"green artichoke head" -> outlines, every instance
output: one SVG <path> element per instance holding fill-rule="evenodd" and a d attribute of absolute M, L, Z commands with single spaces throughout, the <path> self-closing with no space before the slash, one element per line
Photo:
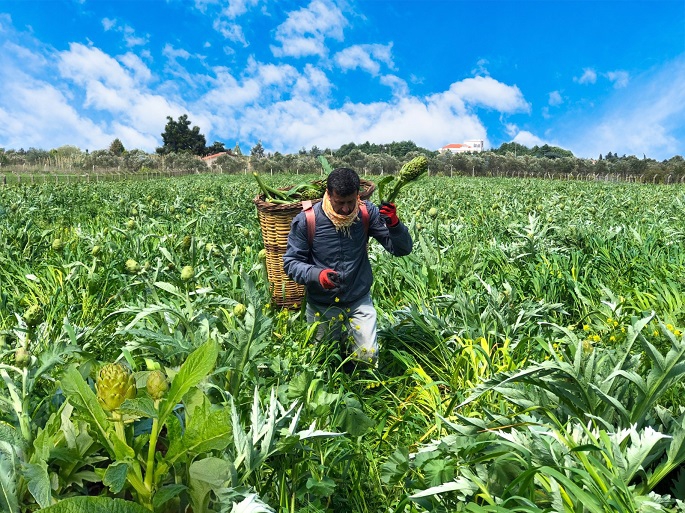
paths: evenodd
<path fill-rule="evenodd" d="M 27 308 L 23 316 L 25 322 L 28 327 L 35 328 L 43 319 L 43 312 L 42 307 L 38 304 L 34 304 Z"/>
<path fill-rule="evenodd" d="M 162 398 L 168 389 L 169 385 L 165 375 L 161 370 L 154 370 L 149 373 L 146 384 L 146 389 L 153 400 L 158 400 Z"/>
<path fill-rule="evenodd" d="M 246 306 L 243 304 L 239 303 L 235 305 L 233 309 L 233 313 L 235 317 L 241 318 L 245 315 L 246 311 Z"/>
<path fill-rule="evenodd" d="M 182 249 L 187 250 L 191 247 L 192 241 L 192 237 L 189 235 L 185 235 L 183 239 L 182 238 L 181 247 Z"/>
<path fill-rule="evenodd" d="M 128 272 L 132 274 L 139 272 L 141 270 L 141 266 L 140 265 L 136 260 L 132 259 L 127 259 L 125 263 L 125 267 Z"/>
<path fill-rule="evenodd" d="M 188 281 L 192 280 L 195 276 L 195 272 L 193 266 L 187 265 L 182 268 L 181 275 L 181 279 L 184 281 Z"/>
<path fill-rule="evenodd" d="M 126 399 L 131 399 L 135 398 L 137 392 L 134 378 L 130 371 L 124 366 L 117 363 L 107 364 L 99 371 L 95 385 L 98 401 L 105 410 L 112 411 L 120 407 Z"/>

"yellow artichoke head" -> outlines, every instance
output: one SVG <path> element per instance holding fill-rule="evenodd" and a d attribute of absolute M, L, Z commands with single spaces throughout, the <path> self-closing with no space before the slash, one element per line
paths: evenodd
<path fill-rule="evenodd" d="M 95 385 L 98 401 L 105 410 L 112 411 L 120 407 L 126 399 L 131 399 L 135 398 L 137 392 L 134 378 L 130 371 L 124 366 L 117 363 L 107 364 L 99 371 Z"/>

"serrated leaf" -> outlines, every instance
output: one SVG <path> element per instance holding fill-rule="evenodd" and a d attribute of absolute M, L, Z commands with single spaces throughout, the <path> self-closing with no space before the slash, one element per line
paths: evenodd
<path fill-rule="evenodd" d="M 119 409 L 119 413 L 140 417 L 153 418 L 157 418 L 157 411 L 151 398 L 147 397 L 139 397 L 141 398 L 126 399 Z"/>
<path fill-rule="evenodd" d="M 381 466 L 381 481 L 386 484 L 394 485 L 400 482 L 400 481 L 409 470 L 409 453 L 407 448 L 399 446 L 386 462 Z"/>
<path fill-rule="evenodd" d="M 50 505 L 51 501 L 51 490 L 50 481 L 47 468 L 47 463 L 43 461 L 38 463 L 24 465 L 22 473 L 27 483 L 28 488 L 31 494 L 39 505 L 44 508 Z"/>
<path fill-rule="evenodd" d="M 224 486 L 224 483 L 230 479 L 231 473 L 231 467 L 229 462 L 215 457 L 211 457 L 195 461 L 189 467 L 190 489 L 189 497 L 194 511 L 207 511 L 206 504 L 208 500 L 208 496 L 210 492 Z"/>
<path fill-rule="evenodd" d="M 103 477 L 102 481 L 104 485 L 109 487 L 112 493 L 117 494 L 121 491 L 126 483 L 126 479 L 128 471 L 128 464 L 124 462 L 115 462 L 108 466 Z"/>
<path fill-rule="evenodd" d="M 346 432 L 355 437 L 362 435 L 375 425 L 375 422 L 364 413 L 361 408 L 361 404 L 353 398 L 347 397 L 345 400 L 344 406 L 339 413 L 337 425 Z"/>
<path fill-rule="evenodd" d="M 123 459 L 124 454 L 116 454 L 115 449 L 109 438 L 110 423 L 104 411 L 100 405 L 94 392 L 87 384 L 79 372 L 75 367 L 71 366 L 64 373 L 61 382 L 61 386 L 65 395 L 71 404 L 78 409 L 81 413 L 85 414 L 87 422 L 95 429 L 101 442 L 109 449 L 111 453 L 122 457 L 118 459 Z"/>
<path fill-rule="evenodd" d="M 150 513 L 150 510 L 132 502 L 119 499 L 115 499 L 104 497 L 74 497 L 62 500 L 56 504 L 40 510 L 41 512 L 52 513 Z"/>
<path fill-rule="evenodd" d="M 185 297 L 177 287 L 170 283 L 166 282 L 155 282 L 154 285 L 162 290 L 181 298 L 184 299 Z"/>
<path fill-rule="evenodd" d="M 10 513 L 20 513 L 19 504 L 16 487 L 17 467 L 19 463 L 13 448 L 10 444 L 4 441 L 0 441 L 0 511 Z"/>
<path fill-rule="evenodd" d="M 161 424 L 166 418 L 173 409 L 182 399 L 183 395 L 207 377 L 214 367 L 217 359 L 219 350 L 217 342 L 210 339 L 191 353 L 181 367 L 179 371 L 174 377 L 166 397 L 160 406 L 159 417 Z"/>
<path fill-rule="evenodd" d="M 156 492 L 153 498 L 152 503 L 155 509 L 159 508 L 163 504 L 172 499 L 184 491 L 188 489 L 187 486 L 180 484 L 172 484 L 163 487 Z"/>
<path fill-rule="evenodd" d="M 194 409 L 182 438 L 182 443 L 171 445 L 167 457 L 169 461 L 173 462 L 180 456 L 180 452 L 192 455 L 198 454 L 212 450 L 222 450 L 230 443 L 232 429 L 231 414 L 228 408 L 222 408 L 212 411 L 210 402 L 205 399 L 203 403 Z"/>
<path fill-rule="evenodd" d="M 655 445 L 663 439 L 668 438 L 668 436 L 657 431 L 648 426 L 639 433 L 632 427 L 630 432 L 631 444 L 627 447 L 625 456 L 627 466 L 624 477 L 625 482 L 630 482 L 634 476 L 639 470 L 648 468 L 649 463 L 659 454 L 650 456 Z"/>
<path fill-rule="evenodd" d="M 328 497 L 332 495 L 336 488 L 336 484 L 334 480 L 326 476 L 319 480 L 313 477 L 309 477 L 306 482 L 306 489 L 311 493 L 319 497 Z"/>

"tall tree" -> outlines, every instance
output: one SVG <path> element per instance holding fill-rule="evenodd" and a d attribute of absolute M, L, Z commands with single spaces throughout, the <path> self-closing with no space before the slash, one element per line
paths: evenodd
<path fill-rule="evenodd" d="M 117 156 L 122 156 L 125 151 L 125 149 L 123 143 L 117 138 L 115 138 L 110 145 L 109 150 L 112 153 Z"/>
<path fill-rule="evenodd" d="M 158 154 L 179 153 L 191 153 L 195 155 L 203 155 L 205 151 L 206 140 L 204 135 L 200 133 L 199 126 L 190 127 L 191 123 L 186 114 L 179 116 L 178 121 L 174 121 L 172 117 L 167 116 L 167 123 L 165 127 L 165 131 L 161 134 L 164 142 L 164 145 L 156 150 Z"/>
<path fill-rule="evenodd" d="M 265 155 L 265 151 L 262 145 L 261 140 L 259 140 L 257 144 L 253 146 L 251 150 L 250 155 L 257 158 L 263 158 Z"/>
<path fill-rule="evenodd" d="M 211 146 L 207 147 L 205 151 L 206 155 L 212 155 L 218 153 L 226 152 L 227 151 L 224 144 L 220 142 L 216 141 L 211 145 Z"/>

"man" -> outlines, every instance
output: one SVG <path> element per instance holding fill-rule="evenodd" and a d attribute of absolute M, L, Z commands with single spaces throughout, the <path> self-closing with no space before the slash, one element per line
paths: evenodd
<path fill-rule="evenodd" d="M 308 233 L 307 215 L 303 210 L 293 219 L 283 260 L 285 273 L 296 282 L 305 285 L 307 299 L 306 314 L 308 323 L 322 322 L 317 333 L 317 341 L 324 336 L 326 326 L 331 337 L 345 344 L 350 335 L 352 344 L 350 355 L 353 360 L 374 366 L 378 358 L 376 326 L 376 313 L 370 294 L 373 277 L 367 251 L 368 238 L 373 237 L 389 252 L 396 256 L 405 256 L 411 252 L 413 243 L 407 227 L 398 219 L 395 204 L 384 203 L 379 210 L 373 203 L 359 199 L 360 181 L 357 172 L 348 168 L 337 168 L 328 175 L 326 192 L 322 201 L 313 205 L 313 233 Z"/>

